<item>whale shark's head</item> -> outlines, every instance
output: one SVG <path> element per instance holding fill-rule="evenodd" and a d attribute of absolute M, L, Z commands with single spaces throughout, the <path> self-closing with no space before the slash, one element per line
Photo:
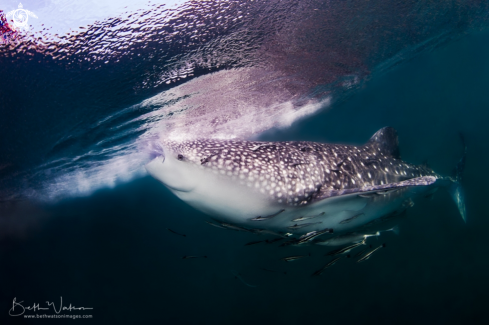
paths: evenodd
<path fill-rule="evenodd" d="M 187 146 L 178 143 L 161 141 L 157 145 L 157 150 L 152 150 L 152 155 L 153 159 L 146 165 L 146 169 L 150 175 L 160 181 L 171 190 L 175 192 L 188 192 L 194 190 L 201 181 L 203 171 L 199 167 L 200 163 L 194 152 L 191 152 Z"/>
<path fill-rule="evenodd" d="M 274 182 L 273 191 L 278 185 L 278 180 L 273 179 L 273 172 L 267 168 L 254 162 L 251 150 L 246 147 L 253 147 L 253 144 L 239 141 L 201 140 L 177 142 L 164 140 L 158 142 L 152 147 L 151 154 L 154 158 L 146 166 L 148 173 L 162 183 L 181 199 L 198 209 L 213 216 L 221 216 L 225 218 L 251 218 L 264 213 L 270 214 L 279 209 L 270 200 L 268 193 L 271 189 L 269 183 Z M 267 173 L 267 177 L 260 175 L 259 171 Z M 269 189 L 266 193 L 266 185 Z"/>

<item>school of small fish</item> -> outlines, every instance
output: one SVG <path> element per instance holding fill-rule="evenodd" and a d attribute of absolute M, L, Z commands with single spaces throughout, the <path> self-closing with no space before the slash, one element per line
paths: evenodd
<path fill-rule="evenodd" d="M 297 238 L 287 238 L 293 235 L 290 233 L 280 233 L 258 228 L 247 228 L 229 223 L 223 222 L 213 219 L 213 221 L 205 221 L 210 225 L 223 229 L 251 233 L 257 235 L 271 235 L 275 238 L 248 241 L 244 246 L 249 246 L 261 244 L 271 244 L 285 240 L 279 247 L 316 245 L 321 246 L 333 246 L 338 248 L 328 251 L 324 255 L 333 258 L 321 268 L 313 273 L 312 276 L 320 276 L 329 268 L 344 258 L 348 258 L 357 259 L 356 263 L 360 263 L 370 259 L 373 254 L 382 248 L 386 247 L 385 242 L 375 247 L 367 244 L 367 239 L 371 237 L 379 237 L 381 233 L 391 231 L 398 234 L 398 226 L 392 228 L 369 233 L 353 232 L 339 235 L 335 235 L 333 229 L 328 228 L 318 231 L 311 231 Z M 291 255 L 280 258 L 281 261 L 288 262 L 293 262 L 313 256 L 309 253 L 304 255 Z M 266 272 L 287 275 L 286 271 L 268 269 L 261 267 L 259 269 Z M 265 220 L 274 217 L 283 211 L 270 216 L 258 216 L 252 220 L 258 221 Z M 301 216 L 292 221 L 301 221 L 314 218 L 325 214 L 321 214 L 307 217 Z M 236 278 L 249 287 L 257 287 L 247 284 L 236 271 L 232 271 Z M 186 259 L 207 258 L 207 256 L 194 256 L 188 255 L 181 258 Z M 169 232 L 182 237 L 186 237 L 185 234 L 166 228 Z M 361 247 L 367 247 L 353 255 L 353 251 Z M 329 236 L 329 238 L 318 238 L 323 237 Z"/>

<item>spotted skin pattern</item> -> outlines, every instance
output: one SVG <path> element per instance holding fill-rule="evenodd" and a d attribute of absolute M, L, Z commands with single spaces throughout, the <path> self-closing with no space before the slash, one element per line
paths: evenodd
<path fill-rule="evenodd" d="M 193 164 L 223 177 L 227 177 L 264 195 L 278 203 L 286 206 L 295 207 L 305 206 L 318 200 L 348 192 L 363 191 L 369 188 L 389 184 L 396 183 L 423 176 L 439 176 L 427 166 L 415 166 L 402 161 L 399 156 L 397 135 L 394 129 L 388 127 L 379 130 L 365 146 L 355 146 L 292 141 L 284 142 L 267 142 L 205 139 L 180 142 L 166 141 L 162 144 L 183 163 Z"/>

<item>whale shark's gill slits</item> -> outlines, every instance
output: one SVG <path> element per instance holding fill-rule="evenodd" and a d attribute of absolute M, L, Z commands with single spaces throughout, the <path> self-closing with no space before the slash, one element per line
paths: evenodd
<path fill-rule="evenodd" d="M 280 149 L 280 172 L 282 176 L 284 185 L 284 193 L 285 199 L 282 201 L 288 205 L 297 205 L 300 198 L 304 196 L 304 192 L 301 183 L 300 166 L 306 164 L 306 163 L 301 157 L 293 148 L 290 142 L 285 142 Z"/>
<path fill-rule="evenodd" d="M 315 144 L 314 146 L 314 150 L 309 153 L 309 156 L 314 163 L 315 163 L 313 173 L 313 180 L 315 191 L 313 195 L 314 199 L 323 191 L 323 187 L 327 189 L 326 174 L 323 161 L 324 161 L 323 148 Z"/>
<path fill-rule="evenodd" d="M 308 143 L 301 142 L 293 144 L 297 153 L 302 156 L 305 161 L 309 163 L 302 166 L 300 166 L 300 174 L 303 186 L 304 185 L 303 196 L 299 201 L 299 205 L 305 205 L 315 200 L 325 183 L 325 174 L 323 166 L 321 162 L 323 161 L 323 156 L 321 152 L 321 147 L 313 143 Z"/>

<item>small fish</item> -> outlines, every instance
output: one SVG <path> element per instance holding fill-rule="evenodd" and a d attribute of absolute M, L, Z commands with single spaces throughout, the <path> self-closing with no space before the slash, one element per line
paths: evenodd
<path fill-rule="evenodd" d="M 183 256 L 182 259 L 191 259 L 203 257 L 203 258 L 207 258 L 207 256 Z"/>
<path fill-rule="evenodd" d="M 326 269 L 335 264 L 338 260 L 342 258 L 341 256 L 334 259 L 325 265 L 324 267 L 317 271 L 312 274 L 312 276 L 320 276 Z"/>
<path fill-rule="evenodd" d="M 231 270 L 231 273 L 236 277 L 234 278 L 238 279 L 244 284 L 249 287 L 256 287 L 256 285 L 252 285 L 247 283 L 241 276 L 237 271 L 233 270 Z"/>
<path fill-rule="evenodd" d="M 256 234 L 268 234 L 276 236 L 283 238 L 284 238 L 288 235 L 286 234 L 282 234 L 269 230 L 257 228 L 254 228 L 249 230 Z"/>
<path fill-rule="evenodd" d="M 298 245 L 311 241 L 313 239 L 326 233 L 333 233 L 333 229 L 329 228 L 325 228 L 324 230 L 318 231 L 313 231 L 305 234 L 300 237 L 299 238 L 297 242 Z"/>
<path fill-rule="evenodd" d="M 185 234 L 181 234 L 169 228 L 166 229 L 173 233 L 180 236 L 185 237 L 187 236 Z"/>
<path fill-rule="evenodd" d="M 237 231 L 253 232 L 252 230 L 242 227 L 229 223 L 221 222 L 217 221 L 219 220 L 212 219 L 217 222 L 218 222 L 221 227 L 227 229 L 229 229 Z M 216 224 L 213 224 L 208 222 L 209 224 L 214 225 Z"/>
<path fill-rule="evenodd" d="M 360 213 L 360 214 L 355 215 L 349 218 L 345 219 L 338 223 L 340 224 L 344 224 L 348 223 L 361 216 L 365 214 L 364 213 Z"/>
<path fill-rule="evenodd" d="M 218 228 L 225 229 L 226 229 L 226 228 L 218 224 L 213 223 L 208 221 L 205 222 L 208 223 L 208 224 Z"/>
<path fill-rule="evenodd" d="M 264 241 L 268 244 L 270 244 L 274 243 L 278 241 L 280 241 L 284 239 L 283 237 L 278 237 L 280 238 L 276 238 L 269 240 Z"/>
<path fill-rule="evenodd" d="M 331 246 L 340 246 L 347 245 L 351 243 L 357 243 L 362 241 L 366 239 L 367 238 L 374 236 L 378 236 L 382 233 L 379 231 L 375 232 L 377 233 L 368 234 L 364 233 L 365 234 L 359 233 L 350 233 L 334 237 L 334 238 L 327 239 L 322 241 L 316 241 L 315 243 L 316 245 Z"/>
<path fill-rule="evenodd" d="M 281 271 L 277 271 L 264 268 L 260 268 L 261 270 L 274 273 L 280 273 L 285 275 L 287 274 L 284 270 L 284 272 Z"/>
<path fill-rule="evenodd" d="M 365 249 L 361 251 L 354 255 L 354 257 L 358 257 L 362 256 L 365 252 L 367 252 L 368 249 Z"/>
<path fill-rule="evenodd" d="M 283 209 L 278 212 L 274 214 L 267 216 L 264 217 L 260 216 L 253 218 L 250 220 L 257 221 L 262 221 L 270 219 L 276 216 L 285 211 L 284 209 Z"/>
<path fill-rule="evenodd" d="M 305 257 L 311 256 L 310 252 L 309 255 L 297 256 L 293 256 L 282 258 L 281 260 L 288 262 L 295 261 L 301 259 Z"/>
<path fill-rule="evenodd" d="M 325 214 L 325 212 L 323 212 L 317 215 L 311 216 L 302 216 L 292 220 L 294 222 L 302 221 L 310 219 L 316 218 Z"/>
<path fill-rule="evenodd" d="M 244 246 L 248 246 L 258 244 L 262 242 L 265 242 L 265 240 L 261 240 L 259 241 L 254 241 L 246 243 Z"/>
<path fill-rule="evenodd" d="M 362 262 L 370 258 L 372 254 L 378 250 L 383 247 L 386 247 L 386 245 L 385 243 L 379 246 L 367 253 L 356 262 Z"/>
<path fill-rule="evenodd" d="M 354 249 L 355 248 L 365 244 L 366 243 L 366 239 L 365 238 L 362 242 L 353 244 L 351 245 L 340 249 L 334 250 L 326 254 L 326 256 L 333 256 L 342 254 L 347 253 Z"/>
<path fill-rule="evenodd" d="M 296 224 L 292 226 L 287 227 L 290 229 L 299 229 L 313 225 L 323 223 L 321 222 L 316 222 L 314 223 L 297 224 Z"/>
<path fill-rule="evenodd" d="M 280 245 L 281 246 L 295 245 L 299 245 L 307 243 L 313 239 L 323 234 L 328 233 L 333 233 L 333 229 L 329 228 L 319 231 L 313 231 L 309 232 L 304 235 L 303 235 L 297 239 L 294 239 L 286 242 Z"/>
<path fill-rule="evenodd" d="M 227 223 L 221 223 L 222 226 L 226 228 L 239 231 L 252 232 L 253 232 L 252 230 L 242 227 L 233 224 Z"/>
<path fill-rule="evenodd" d="M 386 231 L 384 232 L 391 231 L 397 235 L 399 235 L 399 226 L 397 225 L 389 229 L 383 231 Z"/>

